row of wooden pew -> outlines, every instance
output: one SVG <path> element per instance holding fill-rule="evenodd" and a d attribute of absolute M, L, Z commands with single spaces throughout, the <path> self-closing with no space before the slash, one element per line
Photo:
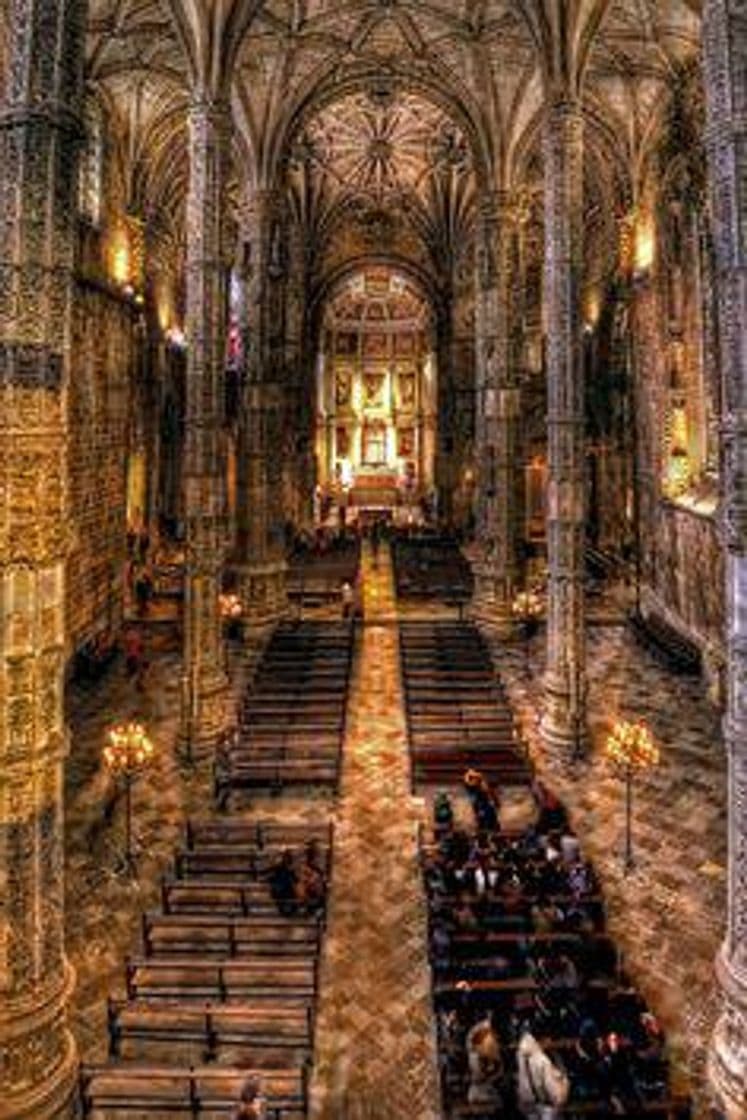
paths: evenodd
<path fill-rule="evenodd" d="M 243 703 L 238 731 L 216 756 L 215 793 L 218 806 L 226 809 L 232 796 L 242 790 L 266 788 L 278 791 L 287 785 L 328 787 L 336 791 L 338 786 L 355 631 L 352 622 L 286 621 L 274 630 Z"/>
<path fill-rule="evenodd" d="M 290 559 L 286 583 L 288 598 L 304 605 L 310 606 L 340 599 L 341 585 L 346 582 L 355 587 L 359 575 L 361 548 L 359 536 L 351 536 L 333 541 L 325 551 L 319 551 L 313 546 L 296 549 Z"/>
<path fill-rule="evenodd" d="M 425 599 L 434 598 L 455 605 L 468 602 L 473 593 L 474 583 L 471 567 L 455 539 L 448 536 L 424 535 L 420 536 L 403 536 L 393 539 L 392 550 L 397 596 L 407 598 Z"/>
<path fill-rule="evenodd" d="M 443 884 L 455 870 L 442 844 L 421 842 L 421 857 L 429 905 L 430 946 L 444 1111 L 447 1120 L 517 1120 L 522 1115 L 516 1102 L 516 1049 L 523 1029 L 529 1025 L 551 1058 L 568 1072 L 571 1088 L 569 1100 L 558 1112 L 565 1118 L 656 1117 L 665 1120 L 683 1120 L 691 1115 L 688 1099 L 671 1094 L 665 1048 L 646 1056 L 648 1081 L 632 1088 L 636 1101 L 603 1099 L 582 1089 L 585 1068 L 577 1050 L 578 1024 L 592 1021 L 604 1037 L 616 1032 L 623 1046 L 626 1031 L 637 1025 L 648 1009 L 630 981 L 614 943 L 606 932 L 604 902 L 592 872 L 586 875 L 586 889 L 566 885 L 561 862 L 547 868 L 555 886 L 538 889 L 530 874 L 523 884 L 521 865 L 510 853 L 512 843 L 522 847 L 523 834 L 502 834 L 502 853 L 494 863 L 481 856 L 472 864 L 495 870 L 494 884 L 479 892 L 467 874 L 460 878 L 460 886 L 450 894 Z M 470 1067 L 466 1050 L 469 1029 L 490 1014 L 501 1043 L 503 1074 L 499 1092 L 500 1104 L 470 1101 Z M 637 1069 L 632 1059 L 632 1087 Z"/>
<path fill-rule="evenodd" d="M 518 740 L 511 711 L 502 686 L 494 671 L 489 651 L 477 627 L 467 622 L 413 622 L 400 625 L 400 648 L 412 764 L 413 785 L 458 785 L 468 767 L 480 770 L 493 785 L 525 784 L 531 778 L 527 757 Z"/>
<path fill-rule="evenodd" d="M 268 1120 L 299 1120 L 306 1116 L 308 1079 L 313 1050 L 319 955 L 325 923 L 324 906 L 282 917 L 271 895 L 268 875 L 284 851 L 302 852 L 312 844 L 328 884 L 332 869 L 333 835 L 331 826 L 290 825 L 239 820 L 191 822 L 170 874 L 163 880 L 161 909 L 142 915 L 142 950 L 126 962 L 124 995 L 108 1001 L 109 1062 L 81 1069 L 82 1115 L 99 1120 L 133 1114 L 152 1116 L 167 1114 L 205 1118 L 232 1114 L 249 1073 L 256 1072 L 268 1104 Z"/>

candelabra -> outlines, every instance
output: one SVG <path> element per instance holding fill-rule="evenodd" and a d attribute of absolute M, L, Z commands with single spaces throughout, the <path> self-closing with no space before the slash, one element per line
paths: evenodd
<path fill-rule="evenodd" d="M 224 593 L 219 596 L 219 605 L 220 613 L 224 623 L 228 637 L 234 639 L 240 639 L 242 634 L 241 626 L 243 611 L 243 605 L 238 593 Z"/>
<path fill-rule="evenodd" d="M 134 854 L 132 830 L 132 786 L 138 773 L 153 760 L 154 746 L 142 725 L 135 722 L 129 722 L 111 727 L 107 734 L 107 743 L 104 748 L 103 755 L 105 764 L 114 777 L 122 779 L 125 795 L 125 865 L 127 872 L 136 877 L 137 872 Z"/>
<path fill-rule="evenodd" d="M 605 752 L 608 759 L 622 771 L 625 780 L 626 798 L 626 819 L 624 869 L 626 875 L 634 866 L 632 843 L 632 799 L 634 775 L 641 770 L 648 769 L 658 764 L 660 753 L 647 726 L 641 722 L 632 723 L 620 720 L 615 723 L 605 745 Z"/>

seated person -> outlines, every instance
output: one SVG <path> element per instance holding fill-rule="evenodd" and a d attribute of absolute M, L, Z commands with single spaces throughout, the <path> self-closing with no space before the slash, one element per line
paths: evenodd
<path fill-rule="evenodd" d="M 667 1089 L 667 1065 L 664 1034 L 656 1017 L 648 1011 L 642 1011 L 631 1033 L 631 1058 L 632 1074 L 637 1088 L 642 1096 L 649 1097 L 660 1095 Z"/>
<path fill-rule="evenodd" d="M 300 907 L 310 913 L 318 912 L 323 906 L 326 888 L 326 884 L 316 841 L 310 840 L 306 847 L 302 864 L 297 879 L 296 896 Z"/>
<path fill-rule="evenodd" d="M 261 1083 L 258 1077 L 253 1075 L 247 1078 L 241 1089 L 238 1103 L 232 1114 L 231 1120 L 265 1120 L 267 1115 L 266 1102 L 261 1091 Z"/>
<path fill-rule="evenodd" d="M 568 1099 L 570 1086 L 567 1075 L 554 1063 L 530 1030 L 524 1029 L 517 1050 L 517 1101 L 521 1114 L 528 1120 L 559 1120 L 564 1106 Z"/>
<path fill-rule="evenodd" d="M 503 1107 L 502 1090 L 504 1071 L 499 1037 L 489 1016 L 474 1025 L 469 1031 L 466 1040 L 469 1080 L 467 1100 L 470 1105 L 491 1105 L 497 1109 Z"/>
<path fill-rule="evenodd" d="M 434 829 L 437 836 L 443 832 L 451 830 L 454 820 L 453 810 L 450 798 L 446 792 L 441 791 L 435 797 L 433 814 L 434 818 Z"/>
<path fill-rule="evenodd" d="M 270 872 L 269 881 L 271 895 L 281 914 L 287 917 L 295 912 L 297 904 L 297 896 L 298 876 L 295 869 L 293 853 L 287 848 Z"/>
<path fill-rule="evenodd" d="M 572 1059 L 573 1071 L 572 1085 L 574 1100 L 592 1100 L 609 1101 L 612 1088 L 612 1073 L 604 1042 L 596 1024 L 592 1019 L 586 1019 L 581 1024 Z"/>

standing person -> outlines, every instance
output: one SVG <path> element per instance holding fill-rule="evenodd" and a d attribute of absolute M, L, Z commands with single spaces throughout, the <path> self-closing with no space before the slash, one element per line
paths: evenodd
<path fill-rule="evenodd" d="M 127 676 L 131 679 L 137 679 L 141 671 L 141 665 L 144 655 L 144 649 L 142 637 L 137 629 L 131 627 L 126 631 L 124 640 L 125 652 L 125 663 Z"/>
<path fill-rule="evenodd" d="M 143 565 L 138 572 L 135 583 L 135 593 L 139 615 L 143 616 L 147 614 L 153 589 L 153 585 L 149 570 L 147 566 Z"/>
<path fill-rule="evenodd" d="M 464 775 L 463 783 L 474 812 L 478 830 L 482 832 L 494 832 L 500 829 L 499 813 L 500 805 L 500 799 L 497 790 L 492 789 L 482 773 L 470 768 Z"/>
<path fill-rule="evenodd" d="M 341 589 L 341 602 L 342 616 L 343 620 L 347 620 L 351 618 L 353 614 L 354 600 L 354 591 L 348 580 L 343 582 Z"/>

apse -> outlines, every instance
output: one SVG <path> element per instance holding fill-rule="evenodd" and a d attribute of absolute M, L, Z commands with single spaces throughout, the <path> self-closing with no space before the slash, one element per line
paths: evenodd
<path fill-rule="evenodd" d="M 357 510 L 385 510 L 411 517 L 433 488 L 437 409 L 437 370 L 432 335 L 432 309 L 422 287 L 391 264 L 361 266 L 338 283 L 326 301 L 317 367 L 316 450 L 321 497 L 340 500 Z"/>

